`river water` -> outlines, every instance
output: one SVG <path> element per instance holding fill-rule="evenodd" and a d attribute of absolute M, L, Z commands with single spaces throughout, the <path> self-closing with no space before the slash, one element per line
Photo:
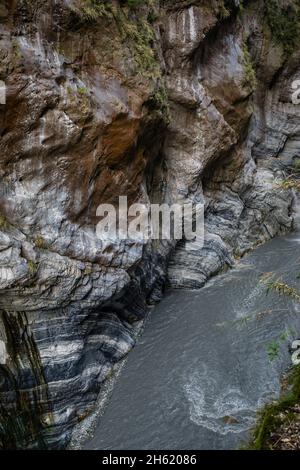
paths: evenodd
<path fill-rule="evenodd" d="M 282 373 L 291 365 L 291 354 L 289 350 L 292 340 L 300 337 L 300 305 L 288 298 L 284 298 L 275 293 L 266 294 L 266 286 L 261 277 L 270 272 L 292 285 L 297 286 L 296 276 L 300 271 L 300 233 L 275 239 L 258 248 L 244 259 L 232 270 L 215 278 L 199 291 L 169 291 L 161 302 L 152 312 L 137 346 L 131 353 L 115 385 L 112 396 L 98 424 L 93 437 L 84 445 L 85 449 L 167 449 L 238 449 L 249 438 L 249 431 L 255 422 L 256 411 L 269 400 L 278 397 Z M 270 352 L 271 346 L 279 352 L 271 361 Z"/>

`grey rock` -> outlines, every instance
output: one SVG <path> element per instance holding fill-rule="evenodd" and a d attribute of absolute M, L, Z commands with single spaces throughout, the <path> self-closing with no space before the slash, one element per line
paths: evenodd
<path fill-rule="evenodd" d="M 159 301 L 167 284 L 176 288 L 198 289 L 213 275 L 234 264 L 235 259 L 265 240 L 292 229 L 296 194 L 279 186 L 299 156 L 300 108 L 291 103 L 291 82 L 299 76 L 299 51 L 285 58 L 282 48 L 273 41 L 263 21 L 263 0 L 250 1 L 238 15 L 240 2 L 235 1 L 224 17 L 223 1 L 162 1 L 157 21 L 148 25 L 149 5 L 122 18 L 125 36 L 109 10 L 93 19 L 87 19 L 76 1 L 45 1 L 35 4 L 21 1 L 12 4 L 1 24 L 1 51 L 0 78 L 7 84 L 7 103 L 0 108 L 0 448 L 64 448 L 70 440 L 74 426 L 92 412 L 99 390 L 118 362 L 131 351 L 149 305 Z M 130 202 L 205 202 L 205 247 L 189 249 L 185 241 L 150 241 L 146 243 L 127 240 L 100 241 L 96 235 L 96 208 L 102 202 L 116 204 L 120 195 L 128 195 Z M 152 30 L 150 43 L 140 36 L 141 27 Z M 116 1 L 119 14 L 125 13 Z"/>

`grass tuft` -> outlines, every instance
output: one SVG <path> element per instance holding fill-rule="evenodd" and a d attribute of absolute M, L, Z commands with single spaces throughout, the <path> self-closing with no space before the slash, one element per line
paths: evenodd
<path fill-rule="evenodd" d="M 283 412 L 288 410 L 299 403 L 300 399 L 300 366 L 295 366 L 292 370 L 288 378 L 288 391 L 282 395 L 278 402 L 274 403 L 268 404 L 259 413 L 259 420 L 253 432 L 253 438 L 248 448 L 254 450 L 261 450 L 272 449 L 272 445 L 269 440 L 273 431 L 281 425 L 285 423 L 285 421 L 293 419 L 293 412 L 283 415 Z"/>

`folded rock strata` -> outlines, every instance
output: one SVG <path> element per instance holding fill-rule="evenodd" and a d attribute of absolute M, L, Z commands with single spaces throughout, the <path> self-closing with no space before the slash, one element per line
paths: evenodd
<path fill-rule="evenodd" d="M 281 184 L 299 163 L 300 108 L 291 102 L 293 80 L 300 79 L 299 49 L 288 50 L 276 38 L 266 16 L 267 0 L 239 1 L 208 0 L 146 1 L 132 8 L 124 1 L 40 0 L 36 2 L 18 1 L 0 2 L 0 79 L 6 84 L 6 103 L 0 106 L 0 448 L 63 448 L 69 442 L 73 427 L 91 412 L 102 384 L 111 373 L 113 366 L 131 350 L 149 304 L 159 300 L 166 284 L 178 288 L 199 288 L 212 276 L 256 245 L 293 227 L 294 192 Z M 105 242 L 98 239 L 96 209 L 102 202 L 116 205 L 121 195 L 127 195 L 129 202 L 151 203 L 203 202 L 205 206 L 205 243 L 202 249 L 189 249 L 188 242 L 112 240 Z M 296 12 L 298 2 L 280 2 L 280 9 Z"/>

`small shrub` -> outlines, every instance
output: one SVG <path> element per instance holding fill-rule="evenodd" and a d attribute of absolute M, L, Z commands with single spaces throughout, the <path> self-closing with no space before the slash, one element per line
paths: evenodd
<path fill-rule="evenodd" d="M 148 22 L 152 24 L 153 23 L 158 19 L 158 14 L 152 10 L 149 13 L 147 18 Z"/>
<path fill-rule="evenodd" d="M 155 93 L 153 93 L 149 98 L 146 104 L 150 110 L 157 111 L 161 114 L 161 115 L 167 124 L 170 120 L 170 114 L 168 97 L 166 87 L 164 83 L 162 83 Z"/>

